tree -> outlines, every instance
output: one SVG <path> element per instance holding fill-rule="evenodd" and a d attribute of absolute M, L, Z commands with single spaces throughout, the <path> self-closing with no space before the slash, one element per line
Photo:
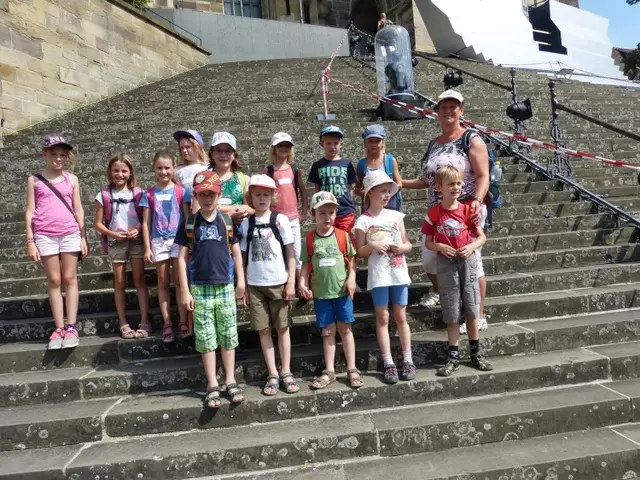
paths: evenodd
<path fill-rule="evenodd" d="M 636 49 L 622 55 L 622 61 L 624 69 L 624 74 L 628 76 L 628 78 L 632 80 L 636 79 L 640 79 L 640 42 Z"/>

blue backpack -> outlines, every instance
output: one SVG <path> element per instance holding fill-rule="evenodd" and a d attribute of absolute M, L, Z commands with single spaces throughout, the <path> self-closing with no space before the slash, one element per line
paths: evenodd
<path fill-rule="evenodd" d="M 399 192 L 391 198 L 386 208 L 398 211 L 402 211 L 402 196 L 401 192 Z M 393 156 L 390 154 L 385 154 L 384 161 L 384 169 L 386 174 L 391 178 L 393 178 Z M 366 175 L 366 158 L 361 158 L 358 162 L 357 167 L 357 171 L 360 179 L 362 180 Z"/>

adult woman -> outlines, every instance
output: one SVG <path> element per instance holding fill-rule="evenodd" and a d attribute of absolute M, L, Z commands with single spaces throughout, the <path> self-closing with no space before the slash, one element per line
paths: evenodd
<path fill-rule="evenodd" d="M 235 136 L 227 132 L 217 132 L 213 135 L 209 152 L 210 163 L 209 168 L 216 171 L 222 182 L 222 190 L 218 204 L 223 214 L 229 215 L 234 224 L 238 224 L 245 218 L 253 214 L 254 210 L 244 203 L 244 196 L 247 190 L 248 178 L 242 173 L 237 150 L 237 144 Z"/>
<path fill-rule="evenodd" d="M 486 206 L 484 202 L 489 186 L 488 152 L 484 142 L 476 132 L 466 134 L 467 129 L 460 121 L 464 111 L 464 100 L 462 95 L 454 90 L 447 90 L 439 96 L 436 108 L 442 132 L 430 146 L 422 175 L 420 179 L 403 180 L 403 188 L 408 189 L 428 188 L 428 207 L 435 205 L 439 200 L 440 196 L 436 189 L 435 180 L 436 170 L 445 165 L 451 165 L 464 171 L 464 182 L 459 200 L 470 205 L 473 219 L 480 217 L 482 225 L 486 216 Z M 432 307 L 440 304 L 437 281 L 437 254 L 423 247 L 423 263 L 434 288 L 419 304 Z M 481 298 L 480 313 L 481 317 L 478 322 L 479 330 L 487 329 L 487 323 L 484 317 L 484 300 L 486 292 L 486 281 L 479 250 L 477 250 L 479 268 L 478 273 Z M 464 323 L 461 327 L 461 333 L 467 333 Z"/>

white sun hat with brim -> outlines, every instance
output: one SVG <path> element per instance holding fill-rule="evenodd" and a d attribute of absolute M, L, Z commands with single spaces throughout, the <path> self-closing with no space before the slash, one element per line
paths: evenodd
<path fill-rule="evenodd" d="M 387 183 L 391 184 L 391 196 L 397 194 L 399 190 L 399 186 L 382 170 L 375 170 L 368 173 L 363 180 L 364 194 L 365 199 L 370 190 L 375 187 Z"/>
<path fill-rule="evenodd" d="M 272 178 L 265 174 L 258 174 L 250 177 L 249 183 L 249 187 L 259 187 L 274 190 L 278 189 L 275 182 Z"/>
<path fill-rule="evenodd" d="M 453 89 L 449 89 L 440 94 L 440 95 L 437 100 L 437 104 L 439 105 L 442 101 L 449 99 L 453 99 L 458 101 L 458 102 L 462 103 L 464 102 L 464 98 L 461 93 Z"/>

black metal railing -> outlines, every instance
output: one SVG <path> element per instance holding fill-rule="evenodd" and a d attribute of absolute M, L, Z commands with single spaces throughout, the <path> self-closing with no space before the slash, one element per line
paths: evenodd
<path fill-rule="evenodd" d="M 202 47 L 202 39 L 198 36 L 180 26 L 176 24 L 172 21 L 166 18 L 150 9 L 145 7 L 141 9 L 145 14 L 150 16 L 152 20 L 158 23 L 162 24 L 169 29 L 182 36 L 185 36 Z"/>
<path fill-rule="evenodd" d="M 555 98 L 555 108 L 590 122 L 611 131 L 631 139 L 638 141 L 640 141 L 640 135 L 626 130 L 591 116 L 590 116 L 572 108 L 562 104 Z"/>

